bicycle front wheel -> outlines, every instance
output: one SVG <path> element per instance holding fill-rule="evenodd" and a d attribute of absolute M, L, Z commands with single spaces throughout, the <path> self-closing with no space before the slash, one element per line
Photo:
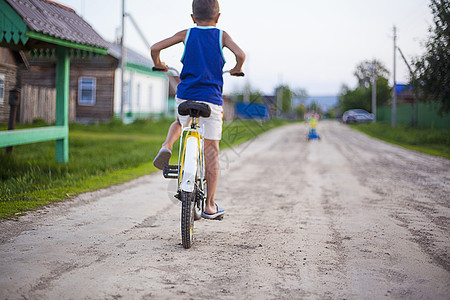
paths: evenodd
<path fill-rule="evenodd" d="M 182 241 L 183 247 L 187 249 L 191 247 L 193 242 L 194 221 L 195 197 L 195 191 L 191 193 L 189 192 L 181 191 L 182 208 L 181 217 L 181 229 Z"/>

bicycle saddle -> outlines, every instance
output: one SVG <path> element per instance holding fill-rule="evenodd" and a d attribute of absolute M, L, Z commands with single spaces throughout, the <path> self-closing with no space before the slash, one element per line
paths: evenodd
<path fill-rule="evenodd" d="M 183 101 L 178 107 L 178 112 L 179 114 L 184 116 L 189 115 L 189 116 L 198 118 L 199 117 L 204 117 L 206 118 L 210 116 L 211 112 L 211 108 L 206 104 L 193 101 Z"/>

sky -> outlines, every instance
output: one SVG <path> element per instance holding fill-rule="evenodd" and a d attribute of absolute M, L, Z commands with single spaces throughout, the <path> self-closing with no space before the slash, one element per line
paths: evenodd
<path fill-rule="evenodd" d="M 243 69 L 246 74 L 245 78 L 236 78 L 225 75 L 224 93 L 230 93 L 242 90 L 245 85 L 250 85 L 252 90 L 258 90 L 265 94 L 273 94 L 275 87 L 281 84 L 287 85 L 293 90 L 301 88 L 306 89 L 309 95 L 338 95 L 343 84 L 352 88 L 356 87 L 356 80 L 353 74 L 357 65 L 364 60 L 380 60 L 391 72 L 390 81 L 392 85 L 393 55 L 393 26 L 397 26 L 397 44 L 409 61 L 425 52 L 424 43 L 429 35 L 428 28 L 433 24 L 431 11 L 428 0 L 273 0 L 219 0 L 221 15 L 217 27 L 226 31 L 239 46 L 246 52 L 247 58 Z M 190 16 L 192 8 L 192 0 L 125 0 L 125 9 L 133 18 L 141 29 L 149 43 L 153 44 L 182 30 L 195 26 Z M 122 0 L 55 0 L 72 8 L 88 22 L 105 40 L 114 41 L 121 24 Z M 126 46 L 150 58 L 150 53 L 130 21 L 126 19 L 125 28 L 125 42 Z M 183 50 L 183 44 L 162 51 L 161 58 L 165 63 L 180 70 L 182 66 L 180 60 Z M 397 55 L 397 82 L 404 83 L 408 81 L 408 70 L 400 55 Z M 234 58 L 231 52 L 226 49 L 224 51 L 227 62 L 225 69 L 231 69 L 234 65 Z"/>

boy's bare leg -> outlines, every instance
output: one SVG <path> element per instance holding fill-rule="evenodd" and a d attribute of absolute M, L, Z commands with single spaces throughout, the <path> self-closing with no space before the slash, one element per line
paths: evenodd
<path fill-rule="evenodd" d="M 165 141 L 162 145 L 161 149 L 167 149 L 171 151 L 172 151 L 173 145 L 178 138 L 180 137 L 182 128 L 180 123 L 178 119 L 176 119 L 171 125 L 169 128 L 167 136 Z"/>
<path fill-rule="evenodd" d="M 211 140 L 205 139 L 204 142 L 205 164 L 206 175 L 207 187 L 207 198 L 205 208 L 205 213 L 210 214 L 214 214 L 217 212 L 217 208 L 214 199 L 215 192 L 216 190 L 219 172 L 219 140 Z"/>

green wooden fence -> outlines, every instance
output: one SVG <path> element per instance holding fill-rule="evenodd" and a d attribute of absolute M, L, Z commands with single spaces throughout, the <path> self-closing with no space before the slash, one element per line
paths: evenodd
<path fill-rule="evenodd" d="M 0 131 L 0 148 L 5 147 L 32 143 L 52 140 L 56 140 L 55 153 L 57 162 L 68 162 L 69 156 L 69 145 L 68 147 L 69 131 L 68 123 L 69 115 L 69 95 L 69 80 L 70 64 L 69 49 L 64 47 L 58 46 L 56 51 L 57 59 L 56 82 L 56 119 L 55 126 L 32 129 L 28 129 L 8 131 Z"/>
<path fill-rule="evenodd" d="M 401 104 L 397 105 L 396 118 L 397 124 L 404 124 L 411 125 L 413 118 L 418 127 L 423 127 L 443 129 L 450 129 L 450 113 L 442 116 L 438 115 L 439 106 L 434 103 L 419 103 L 413 107 L 411 104 Z M 392 107 L 377 107 L 377 121 L 387 123 L 391 123 L 392 117 Z"/>

